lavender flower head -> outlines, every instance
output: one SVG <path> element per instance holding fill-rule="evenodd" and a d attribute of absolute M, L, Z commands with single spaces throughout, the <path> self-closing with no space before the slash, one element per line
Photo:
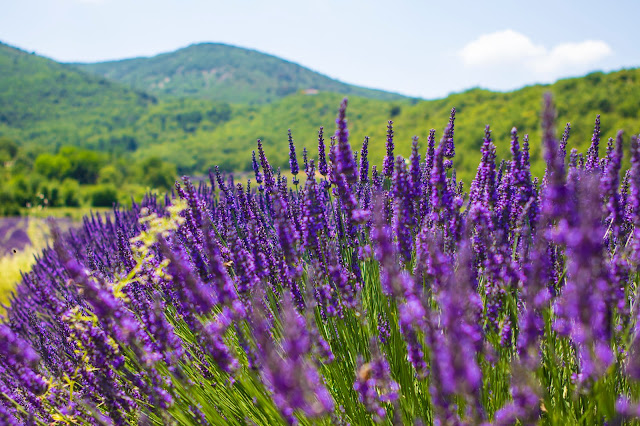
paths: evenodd
<path fill-rule="evenodd" d="M 294 177 L 293 180 L 294 185 L 296 185 L 300 182 L 297 178 L 297 174 L 299 173 L 299 167 L 296 155 L 294 142 L 292 136 L 291 129 L 288 130 L 289 154 L 289 158 L 290 170 Z"/>
<path fill-rule="evenodd" d="M 600 128 L 600 116 L 599 114 L 596 116 L 593 134 L 591 141 L 591 145 L 587 152 L 587 157 L 585 167 L 586 171 L 590 172 L 594 171 L 599 170 L 599 145 L 601 133 Z"/>
<path fill-rule="evenodd" d="M 395 159 L 394 155 L 393 126 L 393 121 L 389 120 L 387 128 L 386 151 L 386 156 L 383 163 L 383 175 L 387 177 L 387 178 L 391 178 L 393 174 L 394 168 Z"/>
<path fill-rule="evenodd" d="M 451 111 L 449 121 L 445 135 L 446 137 L 446 143 L 444 153 L 444 158 L 450 159 L 455 156 L 454 131 L 454 126 L 456 109 L 452 107 Z"/>
<path fill-rule="evenodd" d="M 262 183 L 263 179 L 262 180 L 262 175 L 260 172 L 260 167 L 256 159 L 255 151 L 252 151 L 252 167 L 255 175 L 256 181 L 259 185 Z"/>
<path fill-rule="evenodd" d="M 369 179 L 368 176 L 369 172 L 368 149 L 369 137 L 365 136 L 361 152 L 360 160 L 359 175 L 359 179 L 361 183 L 367 183 Z"/>
<path fill-rule="evenodd" d="M 338 116 L 336 120 L 337 127 L 335 135 L 335 138 L 337 142 L 337 152 L 336 156 L 337 172 L 345 176 L 347 183 L 352 184 L 356 183 L 358 179 L 357 168 L 352 150 L 348 140 L 349 134 L 346 117 L 347 100 L 345 97 L 341 104 Z"/>
<path fill-rule="evenodd" d="M 328 168 L 326 158 L 325 146 L 324 142 L 323 131 L 323 127 L 321 126 L 318 132 L 318 170 L 322 176 L 326 177 L 328 173 Z"/>

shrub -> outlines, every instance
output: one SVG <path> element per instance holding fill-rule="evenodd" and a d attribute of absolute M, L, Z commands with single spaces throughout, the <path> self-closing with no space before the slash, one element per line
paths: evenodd
<path fill-rule="evenodd" d="M 95 207 L 112 207 L 117 201 L 117 191 L 115 187 L 111 184 L 105 184 L 103 185 L 97 185 L 93 190 L 91 194 L 91 205 Z"/>

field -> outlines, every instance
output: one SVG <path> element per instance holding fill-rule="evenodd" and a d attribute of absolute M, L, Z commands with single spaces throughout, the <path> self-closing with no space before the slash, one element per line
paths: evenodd
<path fill-rule="evenodd" d="M 0 217 L 0 304 L 5 304 L 8 300 L 8 296 L 15 286 L 21 279 L 21 273 L 28 272 L 36 257 L 44 248 L 52 242 L 47 217 L 56 217 L 55 221 L 61 229 L 68 230 L 74 225 L 79 225 L 83 216 L 88 213 L 88 209 L 27 209 L 22 217 Z"/>
<path fill-rule="evenodd" d="M 389 123 L 383 164 L 369 164 L 367 141 L 350 141 L 346 98 L 339 107 L 335 132 L 318 133 L 317 150 L 302 156 L 290 139 L 288 175 L 274 170 L 260 141 L 252 161 L 253 179 L 246 183 L 215 170 L 208 181 L 181 180 L 170 197 L 148 196 L 138 205 L 85 219 L 80 229 L 68 235 L 53 226 L 53 241 L 16 290 L 17 295 L 0 326 L 0 420 L 7 424 L 251 424 L 608 424 L 634 423 L 640 416 L 640 144 L 637 136 L 620 132 L 604 146 L 598 117 L 587 153 L 572 149 L 570 125 L 557 133 L 553 100 L 546 94 L 541 115 L 542 135 L 538 140 L 511 130 L 509 161 L 496 162 L 496 147 L 489 125 L 484 130 L 480 164 L 468 190 L 456 178 L 455 109 L 437 138 L 435 129 L 422 144 L 414 138 L 409 159 L 395 155 L 394 127 Z M 18 244 L 36 222 L 12 219 L 2 229 Z M 532 144 L 540 145 L 547 166 L 542 180 L 531 172 L 530 153 Z M 625 155 L 631 167 L 623 168 Z"/>
<path fill-rule="evenodd" d="M 21 279 L 21 271 L 28 271 L 35 260 L 34 256 L 45 247 L 45 240 L 46 232 L 43 228 L 44 222 L 36 220 L 31 220 L 24 217 L 18 218 L 0 218 L 0 303 L 6 303 L 8 294 Z"/>

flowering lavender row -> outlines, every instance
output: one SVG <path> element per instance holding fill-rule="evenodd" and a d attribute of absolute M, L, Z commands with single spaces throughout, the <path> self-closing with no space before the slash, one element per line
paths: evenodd
<path fill-rule="evenodd" d="M 596 121 L 591 147 L 585 155 L 569 151 L 570 125 L 557 140 L 551 98 L 546 96 L 542 118 L 542 141 L 547 168 L 541 181 L 530 173 L 529 136 L 511 132 L 511 159 L 498 163 L 490 128 L 485 128 L 480 165 L 468 189 L 455 179 L 454 110 L 438 144 L 432 129 L 424 147 L 414 137 L 410 159 L 394 156 L 393 122 L 388 122 L 387 153 L 382 169 L 368 164 L 368 137 L 355 152 L 346 119 L 347 100 L 340 106 L 335 134 L 326 139 L 323 127 L 319 130 L 317 159 L 304 149 L 300 163 L 289 131 L 290 162 L 293 184 L 271 167 L 260 140 L 252 161 L 255 179 L 243 184 L 215 169 L 208 184 L 183 179 L 172 194 L 159 198 L 151 195 L 130 210 L 115 209 L 112 215 L 86 217 L 82 228 L 57 237 L 18 286 L 0 328 L 0 424 L 373 424 L 463 424 L 598 423 L 627 421 L 640 416 L 640 352 L 638 292 L 640 253 L 640 150 L 637 137 L 618 133 L 600 157 L 600 117 Z M 630 140 L 631 168 L 622 173 L 622 158 Z"/>

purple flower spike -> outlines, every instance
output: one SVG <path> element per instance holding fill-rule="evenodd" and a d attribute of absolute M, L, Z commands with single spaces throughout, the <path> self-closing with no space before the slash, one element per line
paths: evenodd
<path fill-rule="evenodd" d="M 323 127 L 320 127 L 318 133 L 318 170 L 322 176 L 326 177 L 328 173 L 328 168 L 326 158 L 325 146 L 324 142 L 323 131 Z"/>
<path fill-rule="evenodd" d="M 563 163 L 565 161 L 567 152 L 567 145 L 570 134 L 571 126 L 569 122 L 567 122 L 560 143 L 559 150 L 559 154 L 562 159 Z"/>
<path fill-rule="evenodd" d="M 561 334 L 569 335 L 575 344 L 581 364 L 579 383 L 587 383 L 591 380 L 596 380 L 602 376 L 614 359 L 608 343 L 611 339 L 610 318 L 612 307 L 605 302 L 610 296 L 610 288 L 607 283 L 609 277 L 605 261 L 605 249 L 603 239 L 604 231 L 601 220 L 601 211 L 592 207 L 600 202 L 599 179 L 597 175 L 585 174 L 578 182 L 577 198 L 580 215 L 576 215 L 571 224 L 564 233 L 567 249 L 567 281 L 557 307 L 557 320 L 556 329 Z"/>
<path fill-rule="evenodd" d="M 256 159 L 255 151 L 252 151 L 252 167 L 255 175 L 256 183 L 261 184 L 263 180 L 262 179 L 262 175 L 260 172 L 260 167 Z M 211 180 L 213 186 L 213 180 Z"/>
<path fill-rule="evenodd" d="M 600 130 L 600 115 L 598 114 L 595 120 L 595 124 L 593 134 L 591 141 L 591 145 L 587 152 L 587 157 L 586 161 L 585 166 L 586 171 L 590 172 L 599 171 L 599 145 L 601 133 Z"/>
<path fill-rule="evenodd" d="M 275 186 L 275 181 L 273 175 L 273 171 L 266 157 L 266 155 L 263 149 L 262 141 L 258 138 L 257 142 L 260 160 L 264 175 L 264 180 L 267 191 L 273 191 Z"/>
<path fill-rule="evenodd" d="M 497 193 L 496 176 L 496 149 L 491 138 L 491 131 L 488 124 L 485 129 L 485 134 L 481 150 L 482 154 L 481 162 L 477 170 L 476 176 L 471 185 L 470 196 L 470 201 L 479 201 L 487 204 L 492 207 L 496 205 L 498 197 Z"/>
<path fill-rule="evenodd" d="M 294 177 L 292 182 L 295 186 L 300 182 L 297 178 L 297 174 L 299 173 L 299 167 L 296 155 L 294 142 L 292 137 L 291 128 L 288 131 L 289 154 L 289 158 L 290 170 Z"/>
<path fill-rule="evenodd" d="M 414 136 L 412 139 L 412 150 L 409 162 L 410 162 L 410 181 L 412 198 L 416 200 L 419 198 L 422 190 L 421 185 L 422 184 L 421 177 L 420 155 L 418 151 L 418 136 Z"/>
<path fill-rule="evenodd" d="M 447 127 L 447 131 L 445 132 L 446 142 L 444 153 L 444 157 L 450 159 L 455 156 L 454 131 L 454 126 L 456 109 L 452 108 L 450 114 L 449 123 Z"/>
<path fill-rule="evenodd" d="M 273 394 L 272 398 L 276 406 L 287 422 L 291 424 L 297 423 L 294 413 L 295 410 L 300 410 L 311 418 L 331 412 L 334 407 L 333 399 L 323 384 L 316 368 L 308 359 L 312 349 L 312 340 L 305 319 L 298 313 L 294 307 L 289 293 L 285 293 L 281 313 L 282 337 L 280 341 L 281 350 L 278 349 L 265 320 L 258 317 L 254 319 L 256 337 L 261 349 L 259 356 L 261 364 L 261 373 L 263 381 Z"/>
<path fill-rule="evenodd" d="M 232 320 L 229 313 L 224 312 L 217 315 L 215 319 L 209 323 L 204 328 L 205 331 L 203 335 L 205 347 L 208 353 L 220 368 L 227 373 L 232 373 L 236 371 L 239 365 L 238 362 L 232 354 L 224 341 L 224 335 L 231 324 Z"/>
<path fill-rule="evenodd" d="M 414 215 L 410 181 L 404 159 L 398 155 L 396 162 L 395 172 L 393 176 L 393 181 L 392 185 L 394 198 L 394 207 L 393 228 L 398 241 L 399 251 L 405 264 L 410 263 L 413 244 L 413 239 L 412 232 L 416 225 Z"/>
<path fill-rule="evenodd" d="M 337 172 L 344 175 L 348 184 L 352 184 L 356 183 L 358 179 L 357 168 L 353 153 L 349 141 L 349 134 L 346 117 L 347 100 L 345 97 L 341 104 L 338 116 L 336 120 L 337 127 L 335 135 L 335 138 L 337 142 L 337 152 L 336 156 Z"/>
<path fill-rule="evenodd" d="M 387 412 L 381 403 L 397 401 L 398 396 L 399 386 L 391 377 L 389 364 L 382 354 L 375 348 L 373 359 L 368 363 L 364 363 L 361 357 L 358 359 L 356 379 L 353 388 L 358 394 L 358 398 L 372 416 L 376 422 L 383 422 L 387 415 Z"/>
<path fill-rule="evenodd" d="M 41 376 L 36 373 L 40 357 L 33 349 L 30 344 L 19 337 L 6 325 L 0 323 L 0 354 L 1 368 L 3 364 L 12 369 L 22 383 L 19 384 L 24 386 L 26 390 L 36 395 L 42 394 L 47 388 L 46 382 Z"/>
<path fill-rule="evenodd" d="M 606 206 L 609 213 L 609 217 L 608 222 L 610 223 L 612 236 L 619 239 L 623 217 L 623 212 L 621 206 L 620 195 L 618 191 L 620 180 L 619 180 L 623 151 L 623 130 L 617 132 L 615 147 L 610 154 L 601 183 L 602 191 L 606 201 Z"/>
<path fill-rule="evenodd" d="M 633 235 L 631 259 L 636 266 L 640 266 L 640 145 L 638 136 L 633 135 L 631 139 L 631 167 L 629 177 L 630 192 L 628 201 L 631 218 L 631 224 L 634 226 Z"/>
<path fill-rule="evenodd" d="M 306 148 L 307 147 L 303 147 L 303 158 L 304 172 L 308 174 L 309 169 L 308 152 Z"/>
<path fill-rule="evenodd" d="M 548 216 L 550 220 L 559 220 L 566 217 L 569 209 L 567 193 L 565 182 L 565 171 L 564 162 L 558 154 L 558 143 L 555 136 L 554 122 L 556 113 L 552 100 L 551 93 L 546 93 L 542 118 L 544 156 L 547 166 L 545 177 L 547 184 L 544 190 L 545 194 L 544 198 L 543 213 Z"/>
<path fill-rule="evenodd" d="M 368 177 L 369 172 L 368 149 L 369 137 L 365 136 L 361 152 L 360 161 L 359 174 L 359 178 L 361 183 L 368 183 L 369 178 Z"/>
<path fill-rule="evenodd" d="M 388 123 L 387 129 L 386 152 L 386 156 L 384 160 L 383 167 L 383 175 L 389 178 L 391 178 L 393 174 L 395 159 L 394 155 L 393 128 L 393 121 L 389 120 Z"/>

